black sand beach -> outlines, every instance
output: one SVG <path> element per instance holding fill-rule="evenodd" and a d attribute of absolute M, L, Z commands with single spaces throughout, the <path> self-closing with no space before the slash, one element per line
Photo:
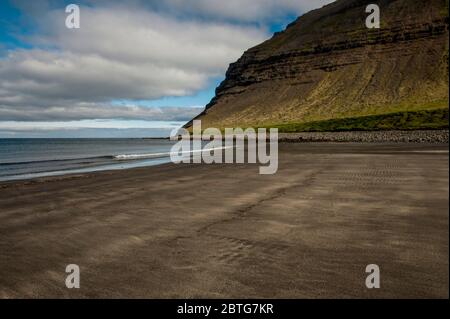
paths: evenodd
<path fill-rule="evenodd" d="M 179 165 L 170 164 L 152 167 L 0 183 L 0 298 L 221 298 L 448 298 L 449 200 L 448 145 L 408 144 L 321 144 L 280 144 L 279 172 L 274 175 L 259 175 L 255 164 Z M 66 289 L 65 266 L 76 263 L 81 269 L 81 289 Z M 381 288 L 369 290 L 365 285 L 367 264 L 378 264 L 381 270 Z"/>

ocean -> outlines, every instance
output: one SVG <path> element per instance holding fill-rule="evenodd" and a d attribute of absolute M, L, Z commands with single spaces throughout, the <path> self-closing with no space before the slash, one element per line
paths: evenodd
<path fill-rule="evenodd" d="M 0 139 L 0 181 L 17 180 L 41 177 L 106 170 L 113 170 L 155 165 L 170 162 L 170 149 L 175 142 L 166 139 Z"/>

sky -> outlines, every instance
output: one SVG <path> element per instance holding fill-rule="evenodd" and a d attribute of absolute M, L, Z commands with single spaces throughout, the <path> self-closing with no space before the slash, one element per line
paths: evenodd
<path fill-rule="evenodd" d="M 215 89 L 223 79 L 229 64 L 236 61 L 247 49 L 264 41 L 305 12 L 331 2 L 331 0 L 195 0 L 86 0 L 80 1 L 48 0 L 0 0 L 0 138 L 29 137 L 145 137 L 168 136 L 171 130 L 179 127 L 201 112 L 214 95 Z M 80 7 L 80 29 L 66 28 L 66 6 L 73 3 Z"/>

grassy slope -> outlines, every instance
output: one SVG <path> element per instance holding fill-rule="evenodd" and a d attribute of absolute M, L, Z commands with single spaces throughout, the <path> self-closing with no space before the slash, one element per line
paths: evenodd
<path fill-rule="evenodd" d="M 385 130 L 406 130 L 429 129 L 448 129 L 449 123 L 449 108 L 440 109 L 404 112 L 388 113 L 388 114 L 357 117 L 300 123 L 292 123 L 276 125 L 268 125 L 264 127 L 278 128 L 280 132 L 290 133 L 297 132 L 310 132 L 333 131 L 362 131 Z"/>
<path fill-rule="evenodd" d="M 368 56 L 363 64 L 350 64 L 332 72 L 326 72 L 326 76 L 315 78 L 315 74 L 309 75 L 314 83 L 312 91 L 305 85 L 278 80 L 265 86 L 253 85 L 251 90 L 221 98 L 218 103 L 200 118 L 206 127 L 277 127 L 282 131 L 296 132 L 300 131 L 379 130 L 393 129 L 402 130 L 448 128 L 448 122 L 448 96 L 448 33 L 445 38 L 431 38 L 423 43 L 419 49 L 408 42 L 398 44 L 405 46 L 405 51 L 396 52 L 389 50 L 377 53 L 378 60 L 386 62 L 380 63 Z M 332 39 L 334 34 L 331 29 L 340 30 L 347 36 L 364 34 L 368 31 L 355 23 L 355 14 L 359 14 L 359 7 L 315 21 L 311 24 L 302 23 L 263 43 L 258 47 L 266 47 L 269 53 L 275 52 L 288 43 L 300 52 L 310 52 L 317 37 L 312 36 L 320 30 L 325 30 L 323 37 Z M 384 15 L 383 24 L 394 25 L 401 13 L 412 15 L 412 8 L 424 6 L 421 0 L 405 0 L 405 5 L 399 6 L 404 11 L 391 10 L 389 19 Z M 428 15 L 448 17 L 448 0 L 429 1 L 434 4 Z M 420 14 L 424 22 L 428 21 L 427 15 Z M 405 54 L 414 49 L 415 55 Z M 378 31 L 367 34 L 369 38 Z M 344 60 L 341 56 L 338 61 Z"/>

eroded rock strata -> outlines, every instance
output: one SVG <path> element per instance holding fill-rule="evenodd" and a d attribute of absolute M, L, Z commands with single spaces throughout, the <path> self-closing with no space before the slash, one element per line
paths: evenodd
<path fill-rule="evenodd" d="M 226 78 L 216 90 L 216 95 L 198 118 L 202 120 L 204 126 L 217 127 L 278 124 L 289 122 L 303 122 L 405 111 L 448 107 L 448 0 L 409 0 L 377 1 L 381 10 L 381 29 L 367 29 L 365 25 L 366 13 L 365 8 L 373 0 L 340 0 L 304 15 L 288 26 L 286 30 L 276 34 L 269 40 L 245 52 L 241 58 L 230 66 L 226 74 Z"/>

